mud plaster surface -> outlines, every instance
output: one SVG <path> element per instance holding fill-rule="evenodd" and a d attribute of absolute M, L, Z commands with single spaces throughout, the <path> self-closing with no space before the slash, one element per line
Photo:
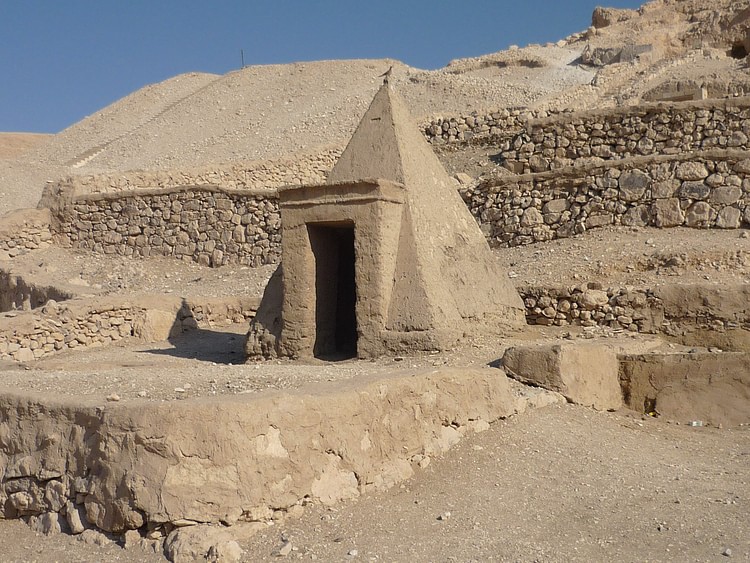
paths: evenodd
<path fill-rule="evenodd" d="M 570 404 L 539 409 L 492 425 L 490 430 L 469 438 L 399 487 L 332 508 L 311 505 L 301 518 L 270 526 L 242 545 L 245 551 L 244 561 L 279 561 L 273 554 L 287 537 L 292 547 L 290 560 L 338 561 L 352 559 L 347 554 L 357 549 L 357 560 L 408 561 L 494 560 L 509 561 L 742 561 L 750 558 L 750 496 L 750 432 L 686 427 L 615 413 L 597 413 Z M 0 552 L 3 560 L 76 562 L 87 561 L 158 562 L 166 559 L 141 550 L 90 546 L 70 536 L 38 537 L 21 521 L 0 521 Z M 732 551 L 732 560 L 720 555 L 729 547 Z"/>

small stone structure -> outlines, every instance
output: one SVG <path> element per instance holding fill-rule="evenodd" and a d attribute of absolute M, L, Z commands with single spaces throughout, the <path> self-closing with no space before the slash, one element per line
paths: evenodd
<path fill-rule="evenodd" d="M 282 231 L 282 270 L 272 278 L 248 336 L 247 356 L 346 356 L 373 357 L 390 351 L 446 349 L 470 332 L 492 332 L 523 324 L 523 303 L 503 272 L 499 269 L 482 234 L 438 160 L 411 119 L 401 99 L 385 84 L 379 91 L 328 179 L 328 184 L 279 190 Z"/>

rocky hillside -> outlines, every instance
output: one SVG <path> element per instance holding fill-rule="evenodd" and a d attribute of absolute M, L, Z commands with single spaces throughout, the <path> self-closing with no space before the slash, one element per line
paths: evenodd
<path fill-rule="evenodd" d="M 249 67 L 223 75 L 190 73 L 142 88 L 52 137 L 48 142 L 14 159 L 0 161 L 0 214 L 17 207 L 35 205 L 45 183 L 69 175 L 141 169 L 170 170 L 227 162 L 270 159 L 322 147 L 343 144 L 351 133 L 381 81 L 379 76 L 393 64 L 393 82 L 417 118 L 518 106 L 579 109 L 634 104 L 647 100 L 675 98 L 675 93 L 689 95 L 703 87 L 710 98 L 744 94 L 750 91 L 746 57 L 749 50 L 750 2 L 727 0 L 654 0 L 638 10 L 595 9 L 590 28 L 554 43 L 515 48 L 477 58 L 454 61 L 441 70 L 425 71 L 390 60 L 325 61 Z"/>

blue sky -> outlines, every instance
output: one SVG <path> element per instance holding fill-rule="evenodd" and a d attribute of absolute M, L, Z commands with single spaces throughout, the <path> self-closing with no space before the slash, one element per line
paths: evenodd
<path fill-rule="evenodd" d="M 197 71 L 222 74 L 241 66 L 240 49 L 247 64 L 283 63 L 307 60 L 391 57 L 423 69 L 440 68 L 453 59 L 495 52 L 513 44 L 546 43 L 587 28 L 596 0 L 567 0 L 512 1 L 500 0 L 203 0 L 0 0 L 0 131 L 57 132 L 143 86 L 186 72 Z M 605 0 L 605 5 L 634 8 L 641 4 L 637 0 Z"/>

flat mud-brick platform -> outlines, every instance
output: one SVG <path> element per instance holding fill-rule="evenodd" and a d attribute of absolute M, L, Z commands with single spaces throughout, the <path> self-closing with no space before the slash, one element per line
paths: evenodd
<path fill-rule="evenodd" d="M 178 400 L 122 399 L 105 387 L 87 396 L 3 390 L 0 396 L 0 466 L 3 476 L 0 501 L 7 517 L 29 517 L 49 526 L 78 533 L 91 526 L 117 535 L 133 529 L 158 539 L 183 526 L 202 523 L 266 522 L 293 512 L 308 502 L 331 504 L 372 490 L 385 489 L 411 476 L 417 467 L 426 467 L 431 457 L 452 447 L 467 433 L 488 429 L 490 423 L 528 408 L 560 400 L 558 395 L 519 386 L 495 368 L 419 368 L 359 375 L 355 378 L 304 383 L 301 387 Z M 326 365 L 299 367 L 325 375 L 331 373 Z M 219 366 L 206 366 L 206 377 L 215 381 Z M 148 377 L 150 368 L 139 366 L 141 377 Z M 226 366 L 253 372 L 254 366 Z M 190 390 L 174 390 L 178 396 Z"/>

